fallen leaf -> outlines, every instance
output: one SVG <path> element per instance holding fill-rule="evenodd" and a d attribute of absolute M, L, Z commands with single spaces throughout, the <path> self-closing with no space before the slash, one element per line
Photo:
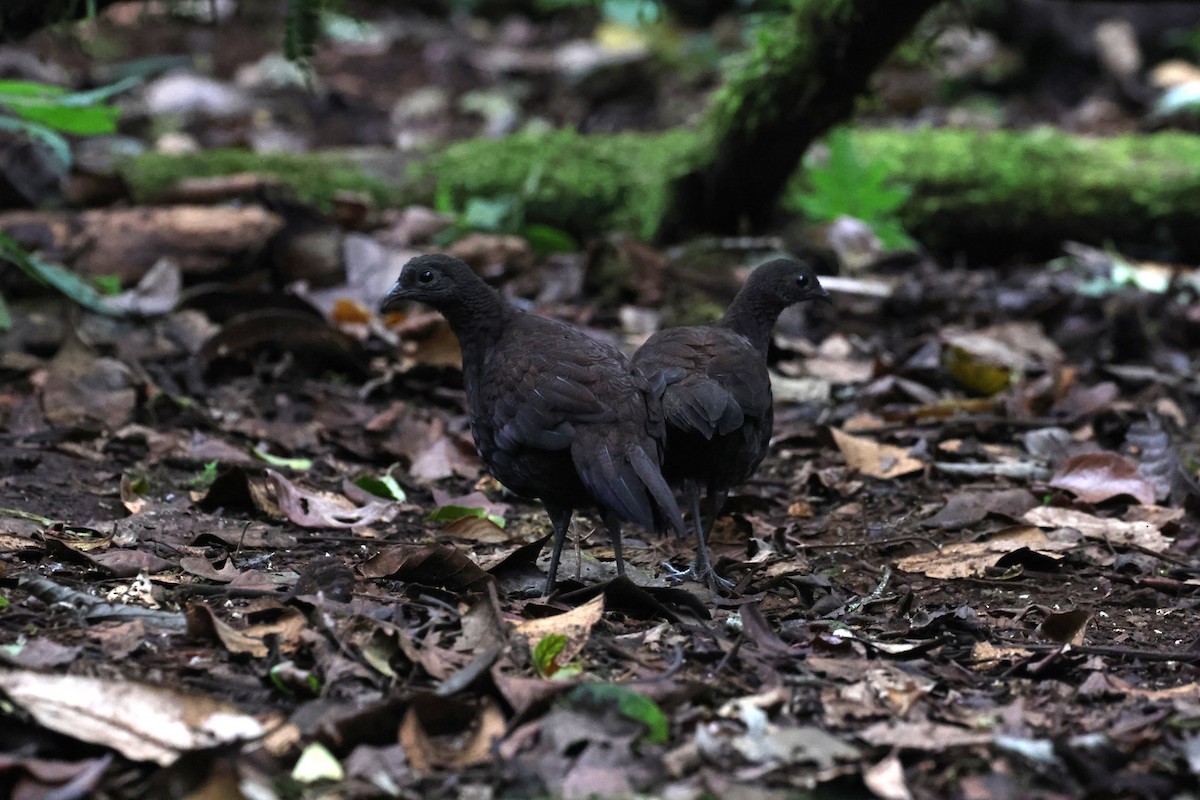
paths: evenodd
<path fill-rule="evenodd" d="M 350 528 L 391 521 L 399 511 L 398 504 L 391 502 L 371 502 L 361 506 L 356 506 L 344 496 L 302 489 L 277 472 L 267 469 L 266 473 L 276 491 L 279 507 L 289 520 L 303 527 L 314 528 Z"/>
<path fill-rule="evenodd" d="M 1087 538 L 1102 540 L 1115 544 L 1128 543 L 1145 547 L 1155 552 L 1161 552 L 1169 547 L 1172 540 L 1164 535 L 1151 523 L 1144 521 L 1126 521 L 1098 517 L 1078 510 L 1058 507 L 1041 506 L 1030 510 L 1023 517 L 1026 521 L 1041 528 L 1058 528 L 1069 527 L 1078 530 Z"/>
<path fill-rule="evenodd" d="M 0 688 L 12 703 L 31 715 L 44 727 L 74 739 L 114 749 L 131 761 L 151 761 L 167 767 L 185 753 L 262 737 L 266 729 L 263 723 L 224 701 L 159 686 L 117 680 L 112 677 L 96 678 L 0 669 Z"/>
<path fill-rule="evenodd" d="M 474 703 L 455 698 L 419 695 L 407 708 L 399 730 L 399 740 L 414 770 L 428 772 L 434 769 L 457 770 L 491 762 L 494 757 L 494 746 L 505 734 L 505 719 L 496 702 L 487 695 Z"/>
<path fill-rule="evenodd" d="M 1069 541 L 1054 541 L 1035 526 L 1015 526 L 1006 529 L 985 540 L 947 545 L 936 551 L 906 557 L 897 562 L 898 567 L 907 572 L 921 573 L 934 578 L 960 578 L 984 576 L 994 566 L 1001 557 L 1022 548 L 1044 553 L 1065 551 L 1073 548 L 1075 544 Z"/>
<path fill-rule="evenodd" d="M 1049 483 L 1051 487 L 1069 491 L 1085 503 L 1100 503 L 1120 495 L 1128 495 L 1145 505 L 1154 505 L 1156 494 L 1154 486 L 1139 473 L 1136 465 L 1123 456 L 1109 452 L 1077 454 L 1063 461 Z"/>
<path fill-rule="evenodd" d="M 884 479 L 890 479 L 922 470 L 924 466 L 923 462 L 910 456 L 905 448 L 879 443 L 865 437 L 854 436 L 832 427 L 830 431 L 838 447 L 850 468 L 868 476 Z"/>
<path fill-rule="evenodd" d="M 605 596 L 599 593 L 596 597 L 580 606 L 562 614 L 519 622 L 513 626 L 513 635 L 532 651 L 542 639 L 553 634 L 563 635 L 567 638 L 566 646 L 556 655 L 558 663 L 565 664 L 574 659 L 587 643 L 593 627 L 602 618 L 605 606 Z"/>
<path fill-rule="evenodd" d="M 887 756 L 880 762 L 863 771 L 863 782 L 875 795 L 883 800 L 911 800 L 912 796 L 905 779 L 903 767 L 897 754 L 893 752 Z"/>
<path fill-rule="evenodd" d="M 422 583 L 428 585 L 439 585 L 460 589 L 472 589 L 480 587 L 483 583 L 494 579 L 477 564 L 459 550 L 447 545 L 431 545 L 427 546 L 401 545 L 384 550 L 369 559 L 359 567 L 359 572 L 366 578 L 394 578 Z"/>

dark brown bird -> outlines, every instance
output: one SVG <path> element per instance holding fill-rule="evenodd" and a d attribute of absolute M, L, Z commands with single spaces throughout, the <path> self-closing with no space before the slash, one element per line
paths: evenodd
<path fill-rule="evenodd" d="M 665 474 L 669 481 L 682 485 L 685 502 L 691 512 L 698 542 L 697 556 L 691 570 L 696 577 L 712 585 L 716 580 L 708 555 L 706 538 L 731 489 L 749 479 L 766 455 L 773 425 L 773 401 L 766 359 L 774 325 L 784 309 L 800 301 L 829 298 L 810 266 L 795 260 L 777 259 L 756 268 L 723 316 L 711 325 L 668 329 L 654 334 L 634 355 L 633 362 L 651 382 L 666 383 L 661 403 L 667 426 Z M 700 486 L 706 490 L 706 514 L 700 516 Z"/>
<path fill-rule="evenodd" d="M 661 471 L 663 428 L 661 416 L 648 410 L 648 397 L 655 397 L 624 355 L 565 323 L 527 314 L 507 303 L 463 262 L 445 255 L 422 255 L 409 261 L 381 305 L 385 312 L 404 300 L 420 301 L 443 313 L 460 342 L 471 429 L 478 451 L 490 473 L 513 493 L 542 500 L 555 529 L 546 593 L 551 592 L 571 515 L 575 509 L 597 507 L 612 539 L 618 575 L 624 575 L 620 530 L 622 519 L 652 530 L 669 525 L 680 533 L 686 530 L 675 498 Z"/>

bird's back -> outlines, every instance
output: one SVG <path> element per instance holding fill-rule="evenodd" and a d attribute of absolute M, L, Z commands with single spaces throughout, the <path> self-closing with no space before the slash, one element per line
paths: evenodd
<path fill-rule="evenodd" d="M 745 337 L 719 325 L 672 328 L 653 335 L 634 355 L 634 364 L 653 379 L 666 380 L 661 403 L 668 430 L 667 472 L 672 478 L 688 477 L 729 486 L 747 479 L 765 455 L 773 423 L 772 400 L 768 373 L 763 357 Z"/>

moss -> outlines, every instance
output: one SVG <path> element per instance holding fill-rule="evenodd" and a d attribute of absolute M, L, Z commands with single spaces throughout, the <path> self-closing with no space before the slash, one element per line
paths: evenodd
<path fill-rule="evenodd" d="M 518 135 L 496 140 L 469 140 L 454 144 L 422 165 L 415 166 L 410 176 L 419 196 L 431 196 L 433 187 L 449 192 L 457 208 L 471 197 L 489 197 L 516 193 L 523 198 L 526 221 L 548 224 L 582 236 L 621 230 L 647 238 L 652 236 L 664 211 L 670 181 L 692 164 L 698 140 L 694 133 L 684 131 L 650 134 L 585 135 L 566 130 L 536 135 Z"/>
<path fill-rule="evenodd" d="M 881 160 L 896 179 L 912 186 L 913 193 L 901 212 L 902 222 L 927 244 L 934 246 L 978 234 L 1010 234 L 1052 226 L 1058 240 L 1075 237 L 1094 242 L 1127 238 L 1151 240 L 1187 235 L 1182 224 L 1195 228 L 1194 210 L 1200 207 L 1200 137 L 1179 132 L 1086 139 L 1052 130 L 979 132 L 944 129 L 858 131 L 852 139 L 863 158 Z"/>
<path fill-rule="evenodd" d="M 181 179 L 195 177 L 214 177 L 248 172 L 275 177 L 291 189 L 297 199 L 325 210 L 330 208 L 334 197 L 340 190 L 366 193 L 379 205 L 393 204 L 399 197 L 398 188 L 367 175 L 348 158 L 334 154 L 259 154 L 244 150 L 230 149 L 215 149 L 182 155 L 144 154 L 131 159 L 121 171 L 137 200 L 144 202 L 160 195 L 173 184 Z"/>
<path fill-rule="evenodd" d="M 1131 241 L 1144 244 L 1167 243 L 1188 252 L 1200 252 L 1200 228 L 1195 218 L 1200 202 L 1200 137 L 1175 132 L 1091 140 L 1050 130 L 977 132 L 944 129 L 862 130 L 852 131 L 852 143 L 862 160 L 882 162 L 895 179 L 912 187 L 912 195 L 899 212 L 902 223 L 922 243 L 935 249 L 999 247 L 1005 254 L 1014 251 L 1012 236 L 1041 238 L 1041 248 L 1071 238 L 1094 243 Z M 297 198 L 325 208 L 339 188 L 366 192 L 382 205 L 432 201 L 438 188 L 449 193 L 460 209 L 470 197 L 523 196 L 526 222 L 550 224 L 583 238 L 620 231 L 650 239 L 665 212 L 670 182 L 696 162 L 702 138 L 688 130 L 650 134 L 584 135 L 569 130 L 545 134 L 460 142 L 426 158 L 402 177 L 378 177 L 357 167 L 349 156 L 320 154 L 261 156 L 243 151 L 221 150 L 182 156 L 144 155 L 132 161 L 124 172 L 139 199 L 150 198 L 180 178 L 252 171 L 276 176 L 294 189 Z"/>

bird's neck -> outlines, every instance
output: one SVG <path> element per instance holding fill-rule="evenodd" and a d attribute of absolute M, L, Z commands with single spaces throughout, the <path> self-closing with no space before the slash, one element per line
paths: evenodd
<path fill-rule="evenodd" d="M 717 324 L 730 329 L 748 339 L 756 349 L 765 356 L 768 351 L 774 326 L 784 307 L 776 297 L 752 297 L 743 292 L 737 296 Z"/>
<path fill-rule="evenodd" d="M 459 340 L 463 353 L 464 364 L 482 361 L 489 347 L 497 341 L 505 325 L 512 314 L 517 313 L 495 290 L 481 283 L 461 295 L 453 306 L 441 309 L 451 328 Z"/>

